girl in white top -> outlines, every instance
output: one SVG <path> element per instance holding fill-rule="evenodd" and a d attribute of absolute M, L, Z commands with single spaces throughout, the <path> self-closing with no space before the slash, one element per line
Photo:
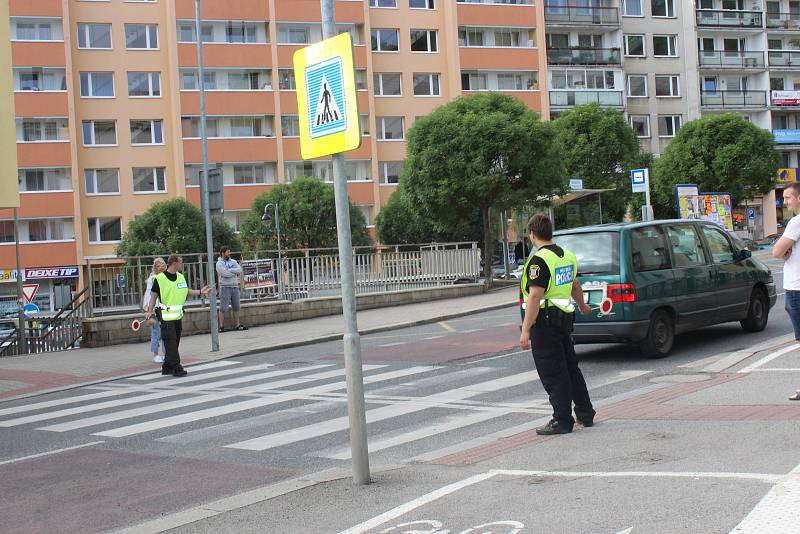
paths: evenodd
<path fill-rule="evenodd" d="M 147 312 L 147 306 L 150 301 L 153 282 L 157 275 L 166 270 L 167 266 L 165 261 L 159 257 L 154 260 L 151 273 L 147 280 L 147 285 L 143 303 L 143 309 Z M 163 364 L 164 359 L 163 352 L 159 354 L 159 347 L 161 343 L 161 330 L 159 320 L 153 320 L 151 327 L 151 351 L 153 354 L 153 361 L 159 364 Z"/>

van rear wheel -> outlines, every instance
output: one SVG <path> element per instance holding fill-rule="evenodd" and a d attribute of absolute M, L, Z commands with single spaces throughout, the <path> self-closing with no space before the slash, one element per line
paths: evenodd
<path fill-rule="evenodd" d="M 640 350 L 647 358 L 662 358 L 668 355 L 672 348 L 674 343 L 675 332 L 673 319 L 670 314 L 662 310 L 655 312 L 651 318 L 647 336 L 640 344 Z"/>
<path fill-rule="evenodd" d="M 759 332 L 765 329 L 768 321 L 769 309 L 769 301 L 767 296 L 763 290 L 759 288 L 754 288 L 751 294 L 748 306 L 748 313 L 746 318 L 740 322 L 743 329 L 749 332 Z"/>

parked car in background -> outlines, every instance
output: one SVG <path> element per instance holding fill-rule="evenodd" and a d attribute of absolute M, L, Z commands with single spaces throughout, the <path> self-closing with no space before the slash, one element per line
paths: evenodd
<path fill-rule="evenodd" d="M 584 298 L 593 310 L 591 314 L 577 316 L 574 333 L 575 343 L 636 343 L 647 357 L 664 357 L 671 351 L 676 334 L 715 324 L 738 321 L 746 332 L 759 332 L 767 326 L 770 308 L 776 303 L 776 289 L 770 269 L 754 258 L 741 242 L 713 223 L 694 220 L 664 220 L 658 221 L 602 225 L 555 232 L 554 242 L 576 253 L 579 265 L 578 278 L 584 290 Z"/>

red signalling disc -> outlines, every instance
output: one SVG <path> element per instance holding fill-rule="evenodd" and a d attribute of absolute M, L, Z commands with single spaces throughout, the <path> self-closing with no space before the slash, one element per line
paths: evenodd
<path fill-rule="evenodd" d="M 141 322 L 138 320 L 134 320 L 132 323 L 131 327 L 133 331 L 139 331 L 141 326 Z"/>
<path fill-rule="evenodd" d="M 600 309 L 603 314 L 609 314 L 612 310 L 613 306 L 613 302 L 608 298 L 607 298 L 603 300 L 601 304 Z"/>

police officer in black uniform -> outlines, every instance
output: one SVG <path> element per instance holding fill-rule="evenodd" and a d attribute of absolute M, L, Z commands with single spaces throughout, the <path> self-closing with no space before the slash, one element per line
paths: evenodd
<path fill-rule="evenodd" d="M 583 291 L 577 279 L 578 266 L 574 255 L 569 251 L 561 248 L 552 241 L 552 223 L 548 217 L 540 214 L 532 217 L 528 224 L 531 239 L 538 250 L 526 262 L 521 283 L 523 296 L 524 318 L 519 345 L 524 349 L 531 347 L 536 368 L 553 408 L 553 418 L 544 426 L 536 429 L 537 434 L 546 435 L 571 433 L 575 422 L 572 416 L 573 402 L 576 418 L 585 427 L 593 426 L 595 414 L 582 373 L 579 368 L 572 337 L 575 309 L 574 300 L 582 313 L 590 313 L 591 309 L 583 300 Z"/>

